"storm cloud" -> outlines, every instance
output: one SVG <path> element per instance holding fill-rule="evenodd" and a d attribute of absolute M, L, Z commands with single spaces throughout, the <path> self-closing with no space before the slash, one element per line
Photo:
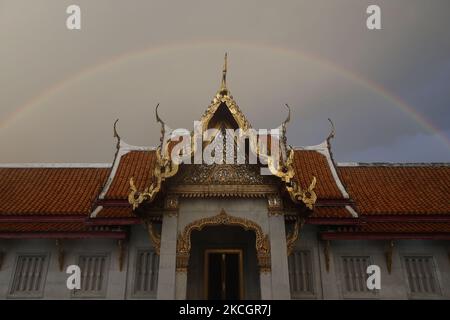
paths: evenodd
<path fill-rule="evenodd" d="M 293 113 L 288 132 L 289 143 L 296 146 L 319 144 L 329 133 L 328 117 L 334 120 L 337 135 L 332 143 L 336 161 L 450 162 L 450 25 L 448 0 L 423 0 L 260 1 L 120 1 L 2 0 L 0 4 L 0 162 L 112 162 L 115 144 L 112 134 L 112 123 L 118 118 L 121 137 L 131 145 L 156 145 L 159 140 L 159 129 L 154 118 L 154 107 L 159 101 L 161 117 L 173 128 L 191 128 L 207 107 L 219 87 L 224 52 L 228 52 L 228 88 L 254 128 L 276 128 L 285 117 L 284 103 L 289 103 Z M 74 2 L 82 8 L 82 29 L 77 31 L 66 30 L 66 7 Z M 382 30 L 367 30 L 366 25 L 366 9 L 369 4 L 379 4 L 382 14 Z"/>

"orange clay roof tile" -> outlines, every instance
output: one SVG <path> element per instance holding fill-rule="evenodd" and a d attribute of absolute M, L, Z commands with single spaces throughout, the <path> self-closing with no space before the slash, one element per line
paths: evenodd
<path fill-rule="evenodd" d="M 131 151 L 121 157 L 120 162 L 112 182 L 106 194 L 106 199 L 126 199 L 130 191 L 130 186 L 129 184 L 130 178 L 133 178 L 136 186 L 140 191 L 150 186 L 152 182 L 154 167 L 156 163 L 156 151 Z"/>
<path fill-rule="evenodd" d="M 357 211 L 363 215 L 372 215 L 387 214 L 391 215 L 424 214 L 450 214 L 450 166 L 373 166 L 339 167 L 338 169 L 344 183 L 351 197 L 356 203 Z"/>
<path fill-rule="evenodd" d="M 312 214 L 308 217 L 315 218 L 354 218 L 348 210 L 344 207 L 315 207 Z"/>
<path fill-rule="evenodd" d="M 295 150 L 294 165 L 296 178 L 299 182 L 302 188 L 304 189 L 308 187 L 312 180 L 313 176 L 315 176 L 317 180 L 315 191 L 319 199 L 343 199 L 343 195 L 339 189 L 331 171 L 327 158 L 319 152 L 312 150 Z"/>
<path fill-rule="evenodd" d="M 0 215 L 49 215 L 56 214 L 60 215 L 81 214 L 89 214 L 91 207 L 106 179 L 109 169 L 105 168 L 0 168 Z"/>
<path fill-rule="evenodd" d="M 132 210 L 131 207 L 108 207 L 104 208 L 97 214 L 96 218 L 134 218 L 137 216 L 135 215 L 134 215 Z"/>

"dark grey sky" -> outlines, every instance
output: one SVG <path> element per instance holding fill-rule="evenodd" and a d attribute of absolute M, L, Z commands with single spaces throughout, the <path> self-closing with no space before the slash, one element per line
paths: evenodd
<path fill-rule="evenodd" d="M 115 145 L 112 135 L 112 122 L 120 117 L 119 129 L 123 139 L 134 145 L 156 145 L 159 140 L 159 130 L 154 119 L 154 105 L 161 103 L 161 114 L 171 127 L 192 128 L 193 121 L 200 118 L 219 86 L 224 51 L 229 53 L 229 88 L 241 108 L 255 128 L 275 128 L 285 117 L 284 103 L 289 103 L 293 110 L 293 119 L 288 130 L 289 141 L 293 146 L 319 144 L 329 133 L 327 117 L 334 120 L 337 132 L 333 145 L 334 157 L 339 161 L 450 162 L 450 146 L 450 0 L 397 0 L 233 1 L 191 0 L 187 1 L 45 0 L 0 0 L 0 162 L 111 162 Z M 82 31 L 66 30 L 66 7 L 71 4 L 79 4 L 82 11 Z M 366 29 L 366 9 L 369 4 L 378 4 L 382 11 L 382 30 L 372 31 Z"/>

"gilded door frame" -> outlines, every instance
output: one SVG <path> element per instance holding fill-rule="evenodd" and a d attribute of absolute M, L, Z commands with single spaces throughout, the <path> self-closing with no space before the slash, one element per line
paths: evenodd
<path fill-rule="evenodd" d="M 176 268 L 177 272 L 187 272 L 189 258 L 191 247 L 191 241 L 190 237 L 193 230 L 197 230 L 199 231 L 208 226 L 226 225 L 235 226 L 239 226 L 246 230 L 251 230 L 255 232 L 256 239 L 256 243 L 255 243 L 259 268 L 261 273 L 267 273 L 271 272 L 270 249 L 269 236 L 263 232 L 261 227 L 256 223 L 247 219 L 229 215 L 223 210 L 217 215 L 210 217 L 200 219 L 192 222 L 185 226 L 182 232 L 179 233 L 177 240 L 177 251 Z"/>

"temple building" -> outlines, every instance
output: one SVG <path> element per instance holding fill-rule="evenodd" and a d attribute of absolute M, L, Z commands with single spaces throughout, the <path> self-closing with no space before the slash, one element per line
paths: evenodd
<path fill-rule="evenodd" d="M 211 147 L 213 141 L 225 138 L 229 129 L 250 132 L 252 127 L 228 90 L 226 59 L 221 84 L 217 93 L 199 121 L 200 137 L 211 128 L 218 132 L 210 141 L 192 139 L 181 147 L 182 138 L 193 138 L 195 132 L 170 131 L 156 110 L 157 123 L 161 128 L 161 143 L 154 147 L 139 147 L 126 144 L 114 126 L 117 148 L 112 164 L 0 164 L 0 299 L 289 299 L 450 299 L 450 164 L 336 163 L 330 150 L 335 127 L 320 145 L 291 148 L 286 140 L 290 111 L 277 136 L 259 133 L 245 137 L 239 145 L 236 139 Z M 222 161 L 209 164 L 192 162 L 196 152 L 203 152 L 208 148 L 214 156 L 223 153 Z M 67 267 L 77 265 L 81 269 L 80 288 L 69 289 Z M 369 288 L 367 266 L 379 266 L 381 288 Z M 237 153 L 243 155 L 240 162 L 230 163 L 224 159 L 237 159 Z M 174 155 L 182 156 L 184 161 L 175 161 Z"/>

